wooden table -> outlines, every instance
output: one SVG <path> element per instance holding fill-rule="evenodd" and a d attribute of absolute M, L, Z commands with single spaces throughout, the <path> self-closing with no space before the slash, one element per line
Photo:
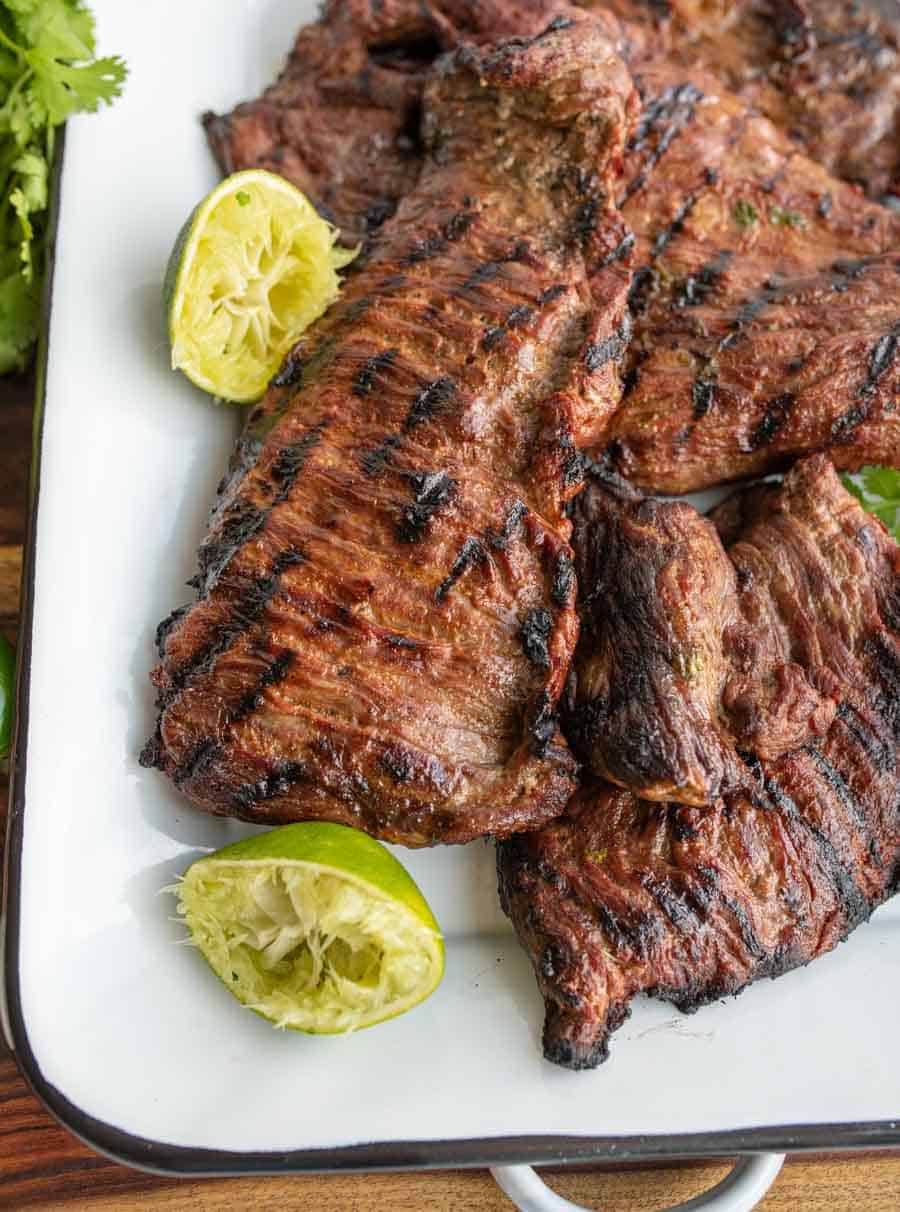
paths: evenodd
<path fill-rule="evenodd" d="M 57 1209 L 63 1207 L 124 1210 L 133 1207 L 204 1210 L 249 1208 L 302 1209 L 312 1212 L 425 1212 L 509 1212 L 511 1205 L 484 1171 L 452 1171 L 409 1174 L 183 1181 L 141 1175 L 96 1155 L 56 1124 L 29 1090 L 0 1041 L 0 1207 Z M 898 1212 L 900 1208 L 900 1153 L 798 1159 L 787 1165 L 763 1205 L 764 1212 Z M 15 638 L 30 439 L 30 382 L 0 378 L 0 629 L 11 641 Z M 547 1171 L 553 1187 L 568 1198 L 608 1212 L 649 1212 L 695 1195 L 717 1181 L 728 1169 L 727 1161 L 658 1167 Z M 6 787 L 0 775 L 0 803 L 5 811 Z"/>

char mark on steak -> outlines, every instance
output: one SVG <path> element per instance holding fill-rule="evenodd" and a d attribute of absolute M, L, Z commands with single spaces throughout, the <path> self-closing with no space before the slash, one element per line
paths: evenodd
<path fill-rule="evenodd" d="M 544 1046 L 547 1058 L 573 1068 L 590 1068 L 606 1058 L 610 1033 L 628 1017 L 630 1000 L 640 992 L 661 998 L 686 1011 L 807 962 L 835 946 L 900 885 L 900 617 L 900 550 L 881 523 L 844 490 L 826 458 L 816 455 L 797 464 L 781 485 L 763 485 L 738 493 L 712 513 L 723 542 L 688 505 L 646 501 L 619 484 L 593 484 L 579 501 L 573 539 L 583 591 L 584 630 L 576 661 L 572 741 L 592 771 L 623 784 L 618 788 L 596 778 L 577 793 L 560 820 L 499 845 L 500 898 L 532 960 L 546 1007 Z M 644 740 L 618 753 L 627 730 Z"/>
<path fill-rule="evenodd" d="M 900 192 L 900 9 L 894 0 L 864 0 L 850 5 L 840 0 L 746 0 L 713 6 L 685 0 L 648 4 L 640 0 L 582 0 L 583 8 L 614 12 L 625 24 L 630 45 L 630 62 L 638 71 L 645 62 L 666 60 L 691 78 L 696 72 L 712 73 L 721 85 L 773 122 L 802 153 L 845 181 L 861 184 L 873 199 Z"/>
<path fill-rule="evenodd" d="M 385 224 L 331 311 L 305 334 L 250 421 L 201 550 L 197 602 L 161 632 L 160 728 L 145 757 L 161 767 L 196 804 L 212 812 L 268 823 L 314 818 L 340 821 L 410 845 L 465 841 L 486 833 L 505 835 L 558 816 L 574 787 L 575 765 L 554 716 L 577 636 L 567 501 L 579 488 L 584 447 L 619 398 L 617 347 L 597 366 L 589 352 L 623 331 L 627 282 L 611 275 L 604 308 L 596 304 L 598 250 L 620 237 L 613 184 L 635 104 L 631 80 L 597 22 L 573 9 L 576 21 L 484 50 L 468 47 L 447 58 L 426 89 L 423 126 L 430 152 L 417 182 Z M 485 333 L 500 333 L 485 352 Z"/>
<path fill-rule="evenodd" d="M 539 36 L 569 11 L 565 0 L 480 0 L 478 6 L 447 0 L 426 4 L 405 0 L 386 5 L 375 0 L 327 0 L 321 20 L 301 28 L 280 78 L 258 99 L 242 103 L 226 115 L 206 114 L 203 119 L 211 149 L 224 173 L 259 167 L 286 177 L 306 193 L 321 212 L 339 227 L 346 242 L 367 243 L 417 181 L 424 151 L 420 131 L 422 91 L 436 57 L 466 42 L 486 43 L 500 37 Z"/>
<path fill-rule="evenodd" d="M 796 456 L 826 450 L 837 466 L 854 469 L 868 463 L 900 465 L 900 410 L 896 407 L 900 326 L 900 217 L 869 201 L 805 157 L 769 123 L 704 75 L 661 64 L 646 64 L 636 76 L 644 98 L 644 116 L 629 147 L 621 214 L 634 233 L 634 277 L 629 298 L 635 333 L 625 361 L 625 395 L 596 459 L 648 491 L 682 493 L 783 468 Z"/>

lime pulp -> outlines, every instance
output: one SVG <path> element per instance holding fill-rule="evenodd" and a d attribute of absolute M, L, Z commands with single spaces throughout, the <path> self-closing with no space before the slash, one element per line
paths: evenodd
<path fill-rule="evenodd" d="M 422 894 L 401 864 L 376 840 L 342 825 L 314 822 L 285 826 L 232 845 L 192 864 L 175 890 L 192 939 L 222 982 L 244 1004 L 278 1026 L 313 1033 L 341 1033 L 361 1029 L 401 1014 L 426 998 L 442 979 L 445 952 L 439 928 Z"/>

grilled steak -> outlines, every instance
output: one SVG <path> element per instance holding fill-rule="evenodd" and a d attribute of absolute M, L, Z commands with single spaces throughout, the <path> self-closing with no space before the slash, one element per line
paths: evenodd
<path fill-rule="evenodd" d="M 614 567 L 597 586 L 586 583 L 585 614 L 597 620 L 608 609 L 607 631 L 594 630 L 594 643 L 617 647 L 617 652 L 592 665 L 589 637 L 578 655 L 578 674 L 608 687 L 612 670 L 635 701 L 630 721 L 607 687 L 608 734 L 582 732 L 591 763 L 642 794 L 597 781 L 578 792 L 561 820 L 498 847 L 501 900 L 532 960 L 547 1009 L 543 1046 L 550 1060 L 579 1069 L 606 1059 L 609 1034 L 625 1020 L 632 996 L 648 992 L 688 1011 L 766 976 L 775 976 L 829 951 L 900 885 L 900 551 L 883 526 L 844 491 L 827 461 L 818 455 L 797 465 L 780 485 L 749 489 L 715 511 L 734 574 L 728 575 L 707 524 L 687 517 L 688 506 L 644 503 L 601 487 L 608 500 L 584 507 L 575 535 L 581 569 L 597 572 L 601 548 L 613 554 Z M 606 749 L 621 740 L 626 724 L 646 740 L 645 753 L 634 745 L 617 767 Z M 698 803 L 647 800 L 643 792 L 685 787 Z M 743 773 L 722 784 L 722 751 Z M 711 569 L 705 577 L 687 562 L 690 550 Z M 712 809 L 702 803 L 718 786 L 723 794 Z M 634 540 L 632 564 L 616 550 Z"/>
<path fill-rule="evenodd" d="M 900 463 L 900 411 L 895 406 L 894 361 L 900 329 L 900 218 L 871 203 L 797 152 L 797 145 L 691 61 L 689 69 L 653 60 L 661 46 L 708 45 L 688 38 L 689 6 L 662 30 L 649 28 L 644 7 L 625 3 L 612 6 L 629 24 L 645 112 L 628 148 L 626 183 L 618 198 L 633 235 L 608 223 L 609 238 L 596 264 L 605 272 L 636 272 L 630 300 L 636 327 L 628 354 L 623 405 L 596 457 L 645 489 L 679 493 L 780 468 L 803 453 L 826 449 L 839 467 Z M 454 0 L 423 6 L 411 2 L 379 7 L 361 0 L 331 7 L 321 22 L 302 31 L 282 79 L 262 98 L 209 125 L 214 147 L 227 170 L 261 163 L 297 181 L 354 239 L 376 228 L 416 179 L 421 159 L 415 138 L 420 96 L 431 58 L 442 47 L 503 32 L 533 32 L 561 9 L 553 0 L 533 0 L 519 7 L 499 0 L 473 7 Z M 729 39 L 750 23 L 762 24 L 760 6 L 744 6 Z M 604 26 L 613 40 L 623 40 L 613 13 Z"/>
<path fill-rule="evenodd" d="M 648 500 L 622 482 L 594 480 L 572 504 L 577 579 L 581 589 L 581 635 L 569 686 L 566 728 L 578 755 L 596 775 L 629 788 L 643 798 L 709 806 L 747 778 L 738 750 L 773 759 L 827 734 L 842 693 L 829 669 L 830 656 L 846 644 L 848 604 L 855 618 L 870 619 L 878 613 L 865 565 L 840 527 L 848 509 L 854 534 L 869 518 L 843 488 L 823 455 L 797 463 L 780 487 L 766 486 L 733 497 L 712 516 L 725 520 L 741 508 L 742 522 L 728 527 L 734 545 L 727 553 L 714 524 L 686 503 Z M 749 501 L 757 502 L 758 525 L 749 524 Z"/>
<path fill-rule="evenodd" d="M 575 764 L 553 716 L 577 637 L 572 562 L 563 504 L 577 489 L 584 464 L 578 448 L 596 436 L 618 398 L 616 352 L 620 347 L 626 295 L 620 276 L 587 273 L 616 218 L 609 199 L 634 101 L 629 75 L 595 22 L 578 12 L 533 39 L 518 39 L 483 52 L 466 48 L 445 61 L 425 94 L 424 128 L 431 153 L 419 178 L 328 315 L 303 337 L 252 418 L 200 553 L 199 601 L 161 626 L 160 727 L 144 753 L 200 807 L 262 823 L 321 818 L 358 825 L 380 837 L 413 845 L 505 834 L 546 821 L 561 812 L 574 786 Z M 596 306 L 606 283 L 606 309 Z"/>
<path fill-rule="evenodd" d="M 768 122 L 725 93 L 712 78 L 660 65 L 644 68 L 637 78 L 644 100 L 643 116 L 630 143 L 621 212 L 634 234 L 634 248 L 612 247 L 607 258 L 633 255 L 636 268 L 630 298 L 635 337 L 629 350 L 622 406 L 609 429 L 602 456 L 610 466 L 643 488 L 676 494 L 772 470 L 805 453 L 826 449 L 837 466 L 855 468 L 867 463 L 900 464 L 900 410 L 896 406 L 900 364 L 895 364 L 900 328 L 900 217 L 868 201 L 801 155 Z"/>
<path fill-rule="evenodd" d="M 340 227 L 347 243 L 368 238 L 394 211 L 398 200 L 414 186 L 421 166 L 423 152 L 419 129 L 423 86 L 436 56 L 464 41 L 490 41 L 500 36 L 533 35 L 546 28 L 556 14 L 566 12 L 566 0 L 482 0 L 476 5 L 449 0 L 424 5 L 415 0 L 329 0 L 319 21 L 301 29 L 282 74 L 260 99 L 243 103 L 228 115 L 208 114 L 203 118 L 211 148 L 225 173 L 258 166 L 283 175 L 304 191 L 322 213 Z"/>
<path fill-rule="evenodd" d="M 647 58 L 664 59 L 688 71 L 711 71 L 729 91 L 772 120 L 800 150 L 838 177 L 862 184 L 873 198 L 900 191 L 900 7 L 895 0 L 864 0 L 849 4 L 840 0 L 743 0 L 737 3 L 701 3 L 697 0 L 582 0 L 586 8 L 610 9 L 629 24 L 633 46 L 631 61 L 637 65 Z"/>

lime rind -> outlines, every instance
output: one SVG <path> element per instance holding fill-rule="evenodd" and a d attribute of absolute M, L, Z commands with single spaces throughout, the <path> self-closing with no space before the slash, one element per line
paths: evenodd
<path fill-rule="evenodd" d="M 444 952 L 442 937 L 430 909 L 408 873 L 378 842 L 343 826 L 322 824 L 288 826 L 238 843 L 193 864 L 174 890 L 192 939 L 218 977 L 242 1003 L 279 1027 L 314 1033 L 347 1033 L 395 1017 L 422 1001 L 435 989 L 443 974 Z M 338 864 L 286 856 L 285 851 L 301 849 L 325 857 L 338 848 Z M 267 856 L 251 853 L 268 849 Z"/>
<path fill-rule="evenodd" d="M 171 253 L 163 290 L 173 369 L 182 370 L 197 386 L 218 397 L 242 404 L 259 398 L 297 337 L 327 310 L 339 294 L 340 280 L 337 271 L 347 265 L 359 251 L 336 247 L 337 231 L 319 215 L 303 194 L 279 176 L 260 170 L 250 170 L 227 177 L 195 210 L 182 229 Z"/>

